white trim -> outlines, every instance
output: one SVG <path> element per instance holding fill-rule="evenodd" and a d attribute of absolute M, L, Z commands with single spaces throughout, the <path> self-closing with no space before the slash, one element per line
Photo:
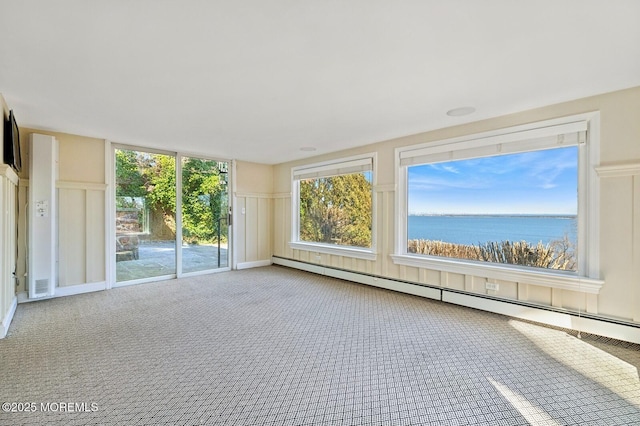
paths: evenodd
<path fill-rule="evenodd" d="M 106 290 L 106 281 L 101 281 L 103 282 L 88 283 L 70 286 L 56 287 L 54 297 L 61 297 L 74 295 L 92 292 L 97 291 Z"/>
<path fill-rule="evenodd" d="M 10 181 L 16 185 L 19 185 L 20 180 L 18 176 L 14 170 L 9 166 L 5 164 L 0 164 L 0 176 L 4 176 L 10 180 Z"/>
<path fill-rule="evenodd" d="M 166 274 L 168 275 L 163 275 L 143 278 L 139 279 L 123 281 L 117 281 L 113 284 L 112 288 L 124 287 L 132 285 L 136 285 L 141 284 L 156 282 L 169 280 L 177 278 L 176 274 Z"/>
<path fill-rule="evenodd" d="M 107 284 L 105 280 L 100 282 L 80 284 L 76 285 L 59 287 L 55 287 L 55 293 L 51 296 L 35 298 L 29 298 L 26 291 L 18 294 L 18 304 L 27 303 L 58 298 L 59 297 L 63 297 L 99 291 L 106 290 L 107 288 Z"/>
<path fill-rule="evenodd" d="M 342 256 L 368 260 L 375 261 L 378 255 L 371 249 L 362 249 L 350 246 L 336 246 L 325 244 L 306 242 L 289 242 L 289 246 L 293 249 Z"/>
<path fill-rule="evenodd" d="M 375 189 L 378 185 L 378 157 L 377 152 L 371 154 L 372 164 L 372 179 L 371 186 L 372 184 L 371 214 L 372 218 L 371 227 L 371 245 L 370 249 L 371 253 L 375 255 L 377 251 L 378 243 L 378 225 L 378 193 Z M 375 256 L 374 258 L 369 260 L 376 260 Z"/>
<path fill-rule="evenodd" d="M 227 272 L 231 270 L 231 268 L 229 267 L 219 267 L 221 268 L 210 269 L 198 271 L 187 272 L 182 274 L 180 278 L 185 278 L 197 276 L 205 275 L 222 272 Z"/>
<path fill-rule="evenodd" d="M 174 168 L 175 172 L 175 204 L 176 204 L 174 216 L 176 225 L 175 234 L 175 271 L 177 279 L 182 277 L 182 259 L 183 235 L 182 231 L 183 227 L 182 220 L 182 197 L 183 193 L 182 180 L 182 154 L 177 153 L 174 158 L 175 164 Z"/>
<path fill-rule="evenodd" d="M 395 176 L 396 176 L 397 188 L 394 195 L 395 207 L 394 225 L 395 233 L 395 239 L 394 250 L 396 254 L 405 253 L 408 239 L 408 212 L 408 198 L 407 194 L 408 188 L 408 167 L 404 166 L 400 166 L 400 162 L 398 160 L 400 151 L 396 148 L 395 153 L 396 162 L 394 160 Z"/>
<path fill-rule="evenodd" d="M 115 200 L 115 148 L 110 140 L 105 140 L 105 181 L 107 184 L 107 188 L 105 191 L 105 241 L 106 251 L 105 256 L 106 288 L 111 289 L 115 283 L 116 279 L 116 256 L 115 237 L 116 233 L 115 216 L 116 205 Z"/>
<path fill-rule="evenodd" d="M 273 264 L 292 268 L 309 272 L 317 274 L 324 275 L 325 267 L 321 265 L 307 263 L 295 261 L 296 260 L 274 257 L 272 259 Z"/>
<path fill-rule="evenodd" d="M 283 199 L 290 198 L 292 197 L 292 193 L 290 192 L 286 193 L 277 193 L 271 194 L 271 198 L 276 199 Z"/>
<path fill-rule="evenodd" d="M 445 302 L 496 313 L 522 319 L 594 334 L 616 339 L 640 344 L 640 328 L 626 325 L 552 311 L 528 306 L 524 306 L 512 303 L 443 290 L 441 299 Z"/>
<path fill-rule="evenodd" d="M 234 194 L 234 196 L 244 198 L 251 198 L 266 199 L 270 199 L 274 198 L 273 194 L 263 193 L 248 193 L 238 192 Z"/>
<path fill-rule="evenodd" d="M 292 188 L 291 197 L 291 240 L 288 245 L 294 249 L 312 251 L 329 254 L 352 257 L 369 260 L 376 260 L 377 234 L 377 192 L 375 189 L 377 186 L 377 152 L 370 152 L 353 156 L 295 167 L 291 168 L 291 184 Z M 372 218 L 371 241 L 371 247 L 366 249 L 349 246 L 335 246 L 326 244 L 310 242 L 304 242 L 299 240 L 299 214 L 300 190 L 299 184 L 300 174 L 310 170 L 320 169 L 325 170 L 333 170 L 341 167 L 342 164 L 360 163 L 366 163 L 371 165 L 370 171 L 372 172 L 371 214 Z"/>
<path fill-rule="evenodd" d="M 511 153 L 525 152 L 533 150 L 547 149 L 573 145 L 577 145 L 585 140 L 583 132 L 587 130 L 587 122 L 583 120 L 573 120 L 566 123 L 551 125 L 542 122 L 538 127 L 525 130 L 520 130 L 516 127 L 498 131 L 471 135 L 463 138 L 448 139 L 435 142 L 402 149 L 399 154 L 400 164 L 404 166 L 419 164 L 475 158 Z"/>
<path fill-rule="evenodd" d="M 595 169 L 599 177 L 604 178 L 627 177 L 636 175 L 640 175 L 640 161 L 633 161 L 635 162 L 630 162 L 611 164 L 606 164 L 595 167 Z"/>
<path fill-rule="evenodd" d="M 228 188 L 229 203 L 231 210 L 231 218 L 232 222 L 230 228 L 231 235 L 228 238 L 229 244 L 231 244 L 231 250 L 227 250 L 228 256 L 227 263 L 232 270 L 237 269 L 238 249 L 238 245 L 236 239 L 236 235 L 238 235 L 238 219 L 239 221 L 237 195 L 235 192 L 236 188 L 236 176 L 237 164 L 236 160 L 230 160 L 230 175 L 229 184 L 230 188 Z"/>
<path fill-rule="evenodd" d="M 457 137 L 396 148 L 396 152 L 413 151 L 425 147 L 472 141 L 476 140 L 508 136 L 509 135 L 524 135 L 527 133 L 520 133 L 544 128 L 551 129 L 556 129 L 561 128 L 556 126 L 580 122 L 587 122 L 594 118 L 594 116 L 599 115 L 599 111 L 590 112 L 536 122 L 499 129 Z M 573 131 L 578 131 L 584 127 L 580 125 L 580 127 L 570 128 Z M 547 136 L 554 133 L 547 132 Z M 502 143 L 508 142 L 508 140 L 503 140 Z"/>
<path fill-rule="evenodd" d="M 66 181 L 62 181 L 58 180 L 56 183 L 56 188 L 63 189 L 70 189 L 89 190 L 102 191 L 106 191 L 108 185 L 100 183 L 80 182 Z"/>
<path fill-rule="evenodd" d="M 134 151 L 141 151 L 147 153 L 153 154 L 157 154 L 171 156 L 177 156 L 178 152 L 177 151 L 165 150 L 153 148 L 145 147 L 141 145 L 131 145 L 113 142 L 111 144 L 114 149 Z"/>
<path fill-rule="evenodd" d="M 267 259 L 269 260 L 263 260 L 246 262 L 242 262 L 238 263 L 236 269 L 238 270 L 254 268 L 259 267 L 270 266 L 272 263 L 272 259 Z"/>
<path fill-rule="evenodd" d="M 579 163 L 578 200 L 584 204 L 579 205 L 578 218 L 578 273 L 592 278 L 600 278 L 600 180 L 595 169 L 600 163 L 600 112 L 594 112 L 588 120 L 588 143 L 580 145 L 579 150 L 586 151 L 579 156 Z M 584 185 L 585 181 L 588 186 Z"/>
<path fill-rule="evenodd" d="M 292 167 L 292 179 L 300 172 L 304 172 L 309 170 L 320 169 L 324 170 L 327 169 L 337 169 L 343 164 L 356 163 L 361 164 L 371 164 L 371 168 L 375 168 L 374 159 L 378 152 L 370 152 L 346 157 L 342 157 L 334 159 Z M 366 161 L 372 159 L 370 163 Z"/>
<path fill-rule="evenodd" d="M 527 270 L 519 267 L 488 263 L 484 264 L 448 258 L 438 258 L 431 256 L 403 255 L 390 255 L 394 264 L 474 276 L 535 285 L 593 294 L 599 294 L 601 288 L 604 284 L 603 280 L 556 272 L 551 272 L 547 270 Z"/>
<path fill-rule="evenodd" d="M 336 161 L 328 161 L 320 163 L 294 167 L 292 169 L 292 175 L 294 180 L 299 180 L 313 178 L 327 177 L 369 171 L 373 171 L 373 155 L 356 156 Z"/>
<path fill-rule="evenodd" d="M 395 184 L 388 184 L 384 185 L 377 185 L 373 187 L 374 192 L 392 192 L 396 191 L 397 185 Z"/>
<path fill-rule="evenodd" d="M 14 296 L 9 309 L 2 321 L 2 326 L 0 329 L 0 339 L 5 338 L 8 333 L 9 328 L 14 316 L 17 307 L 18 301 L 18 297 Z"/>

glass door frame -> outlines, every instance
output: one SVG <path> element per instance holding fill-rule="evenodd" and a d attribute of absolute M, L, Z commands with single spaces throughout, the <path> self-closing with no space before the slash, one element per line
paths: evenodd
<path fill-rule="evenodd" d="M 140 146 L 124 144 L 108 141 L 105 145 L 105 171 L 109 184 L 107 190 L 107 220 L 105 231 L 107 238 L 107 266 L 106 270 L 107 280 L 107 289 L 137 284 L 227 271 L 231 270 L 234 263 L 234 252 L 233 248 L 234 230 L 231 212 L 234 199 L 233 195 L 235 179 L 235 164 L 233 160 L 219 158 L 198 154 L 168 151 Z M 115 153 L 117 149 L 139 151 L 154 154 L 160 154 L 175 157 L 176 189 L 176 210 L 175 214 L 176 226 L 175 250 L 176 264 L 176 273 L 120 282 L 116 282 L 116 252 L 115 248 L 116 232 L 115 220 L 116 214 L 116 192 Z M 182 157 L 194 158 L 219 162 L 226 162 L 228 166 L 227 191 L 227 201 L 230 211 L 229 211 L 227 251 L 227 265 L 223 267 L 183 273 L 182 268 L 183 251 L 182 246 L 183 239 L 182 214 Z"/>

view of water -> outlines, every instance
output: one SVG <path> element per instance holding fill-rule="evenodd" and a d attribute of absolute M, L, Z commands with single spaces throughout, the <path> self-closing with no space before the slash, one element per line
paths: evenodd
<path fill-rule="evenodd" d="M 573 216 L 484 215 L 426 215 L 422 216 L 408 216 L 408 239 L 417 239 L 439 240 L 459 244 L 475 245 L 491 241 L 526 241 L 532 244 L 542 243 L 547 244 L 554 240 L 560 240 L 566 234 L 573 243 L 577 242 L 577 218 Z"/>

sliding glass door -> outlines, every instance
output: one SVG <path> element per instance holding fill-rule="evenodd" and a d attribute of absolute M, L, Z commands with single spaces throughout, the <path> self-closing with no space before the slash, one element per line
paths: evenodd
<path fill-rule="evenodd" d="M 182 272 L 187 273 L 228 267 L 229 208 L 228 179 L 228 163 L 189 157 L 182 157 L 181 161 L 182 167 Z"/>
<path fill-rule="evenodd" d="M 229 267 L 229 219 L 228 163 L 193 157 L 181 157 L 171 153 L 164 153 L 118 147 L 114 150 L 115 164 L 115 272 L 116 283 L 127 283 L 140 282 Z M 181 206 L 180 215 L 176 215 L 176 206 Z"/>
<path fill-rule="evenodd" d="M 176 274 L 176 235 L 175 231 L 176 215 L 175 156 L 134 150 L 115 149 L 116 200 L 116 210 L 115 218 L 116 274 L 116 282 L 139 280 Z"/>

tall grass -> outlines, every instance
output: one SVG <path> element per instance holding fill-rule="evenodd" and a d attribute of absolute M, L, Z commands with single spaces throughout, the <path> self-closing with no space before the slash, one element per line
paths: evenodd
<path fill-rule="evenodd" d="M 480 243 L 476 245 L 464 245 L 432 240 L 416 239 L 408 241 L 408 252 L 412 253 L 498 263 L 510 264 L 548 269 L 576 271 L 576 263 L 575 248 L 566 235 L 563 239 L 554 241 L 546 245 L 541 242 L 533 245 L 525 241 L 518 241 L 512 242 L 508 240 L 497 242 Z"/>

